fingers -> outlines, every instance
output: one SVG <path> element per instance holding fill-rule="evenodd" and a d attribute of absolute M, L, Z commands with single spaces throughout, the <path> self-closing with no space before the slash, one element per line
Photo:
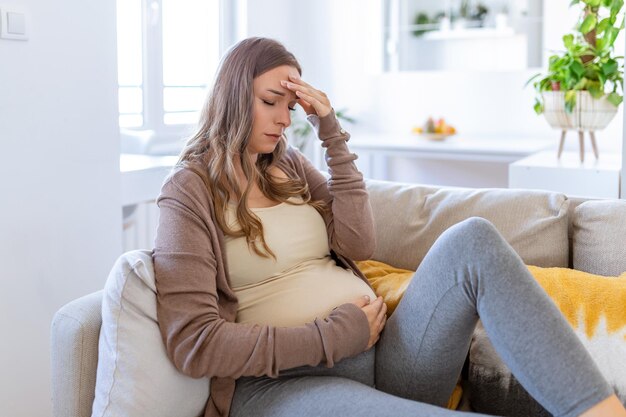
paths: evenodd
<path fill-rule="evenodd" d="M 379 327 L 378 329 L 380 333 L 385 326 L 387 319 L 386 312 L 386 308 L 383 308 L 379 314 L 378 319 Z"/>
<path fill-rule="evenodd" d="M 328 99 L 325 93 L 315 88 L 301 79 L 290 75 L 290 81 L 280 81 L 284 86 L 291 87 L 295 91 L 300 91 L 316 98 L 322 102 L 328 102 Z"/>
<path fill-rule="evenodd" d="M 281 85 L 289 90 L 294 91 L 298 99 L 299 103 L 305 107 L 300 100 L 301 100 L 313 107 L 319 117 L 323 117 L 328 114 L 331 110 L 330 102 L 325 93 L 314 88 L 300 79 L 290 76 L 290 81 L 282 80 Z"/>
<path fill-rule="evenodd" d="M 372 315 L 373 316 L 377 315 L 384 304 L 382 296 L 378 296 L 375 300 L 370 302 L 368 306 L 364 307 L 370 310 Z"/>
<path fill-rule="evenodd" d="M 367 349 L 370 348 L 378 342 L 381 333 L 386 323 L 386 314 L 387 308 L 382 297 L 380 296 L 373 301 L 362 308 L 367 313 L 370 329 L 370 340 Z"/>
<path fill-rule="evenodd" d="M 352 303 L 354 304 L 361 308 L 365 307 L 366 306 L 370 303 L 370 298 L 368 295 L 364 295 L 364 296 L 359 297 Z"/>
<path fill-rule="evenodd" d="M 387 312 L 386 304 L 383 303 L 383 304 L 379 312 L 378 313 L 377 317 L 378 321 L 382 321 L 385 316 L 386 318 L 386 310 Z"/>
<path fill-rule="evenodd" d="M 290 73 L 289 78 L 292 82 L 298 83 L 307 87 L 312 88 L 313 88 L 312 86 L 304 81 L 298 76 L 291 74 Z"/>
<path fill-rule="evenodd" d="M 324 104 L 314 97 L 296 90 L 296 95 L 311 105 L 312 105 L 319 117 L 324 117 L 330 113 L 329 107 L 324 105 Z"/>
<path fill-rule="evenodd" d="M 368 350 L 377 343 L 380 337 L 378 336 L 372 341 L 373 342 L 369 344 L 367 348 Z"/>

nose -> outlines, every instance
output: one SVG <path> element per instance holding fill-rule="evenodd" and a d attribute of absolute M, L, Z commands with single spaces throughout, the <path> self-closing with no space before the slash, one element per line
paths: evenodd
<path fill-rule="evenodd" d="M 282 125 L 284 129 L 285 128 L 289 127 L 291 123 L 291 118 L 290 111 L 287 107 L 286 109 L 282 109 L 277 117 L 276 123 Z"/>

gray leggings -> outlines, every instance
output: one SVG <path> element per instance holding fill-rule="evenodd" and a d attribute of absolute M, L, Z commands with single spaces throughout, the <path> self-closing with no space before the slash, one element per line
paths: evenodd
<path fill-rule="evenodd" d="M 443 408 L 452 392 L 465 362 L 474 328 L 479 316 L 497 352 L 526 390 L 554 416 L 577 416 L 613 393 L 588 354 L 556 307 L 533 278 L 520 258 L 489 222 L 480 218 L 470 218 L 450 228 L 440 236 L 421 263 L 396 310 L 390 317 L 375 348 L 339 362 L 333 368 L 305 366 L 282 371 L 278 378 L 260 377 L 245 377 L 238 379 L 230 417 L 259 416 L 329 416 L 459 416 L 468 414 Z"/>

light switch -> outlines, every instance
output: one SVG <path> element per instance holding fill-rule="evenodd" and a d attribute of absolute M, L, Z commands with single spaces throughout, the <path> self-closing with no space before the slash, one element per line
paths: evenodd
<path fill-rule="evenodd" d="M 11 7 L 9 10 L 6 6 L 0 6 L 0 39 L 19 40 L 27 40 L 28 38 L 27 31 L 29 30 L 28 26 L 29 26 L 27 13 L 22 8 L 15 8 Z"/>
<path fill-rule="evenodd" d="M 7 32 L 10 34 L 21 35 L 25 35 L 25 16 L 23 13 L 13 12 L 7 12 Z"/>

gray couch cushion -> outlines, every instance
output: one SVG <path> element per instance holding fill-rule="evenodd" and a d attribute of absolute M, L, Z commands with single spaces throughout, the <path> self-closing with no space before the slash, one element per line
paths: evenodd
<path fill-rule="evenodd" d="M 575 269 L 599 275 L 616 276 L 626 271 L 626 201 L 610 200 L 586 201 L 575 208 L 572 223 L 572 245 L 573 265 Z"/>
<path fill-rule="evenodd" d="M 377 248 L 373 258 L 400 268 L 415 270 L 438 236 L 449 227 L 469 217 L 478 216 L 490 220 L 528 265 L 568 267 L 568 228 L 567 213 L 568 201 L 563 194 L 541 191 L 498 189 L 473 189 L 451 188 L 440 189 L 426 186 L 368 180 L 367 185 L 375 218 L 376 228 Z"/>

